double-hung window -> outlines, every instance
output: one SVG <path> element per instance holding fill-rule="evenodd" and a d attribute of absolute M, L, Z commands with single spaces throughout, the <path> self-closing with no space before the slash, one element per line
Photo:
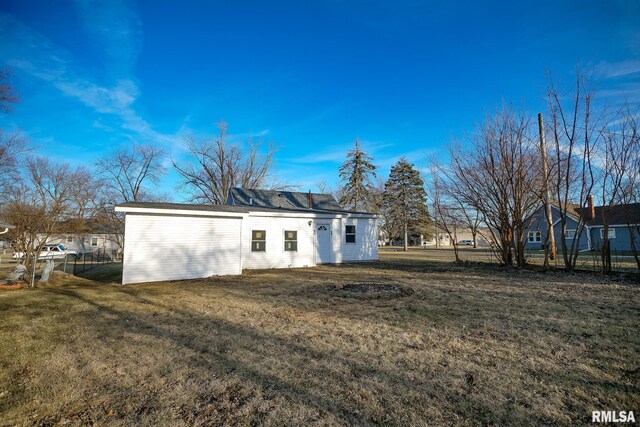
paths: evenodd
<path fill-rule="evenodd" d="M 297 231 L 293 231 L 285 230 L 284 233 L 284 250 L 287 251 L 297 251 Z"/>
<path fill-rule="evenodd" d="M 345 238 L 346 238 L 345 242 L 348 243 L 356 243 L 356 226 L 354 225 L 346 225 L 345 228 Z"/>
<path fill-rule="evenodd" d="M 254 252 L 266 251 L 266 230 L 252 230 L 252 234 L 251 251 Z"/>
<path fill-rule="evenodd" d="M 528 234 L 528 242 L 533 243 L 540 243 L 541 241 L 541 232 L 539 231 L 529 231 Z"/>

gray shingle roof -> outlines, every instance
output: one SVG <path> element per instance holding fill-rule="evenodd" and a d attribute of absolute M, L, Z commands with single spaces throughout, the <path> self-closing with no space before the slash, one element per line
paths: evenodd
<path fill-rule="evenodd" d="M 328 194 L 311 193 L 312 207 L 309 206 L 309 193 L 284 191 L 249 189 L 234 188 L 229 191 L 227 204 L 237 206 L 246 206 L 270 208 L 301 209 L 340 211 L 345 211 L 332 196 Z"/>
<path fill-rule="evenodd" d="M 595 218 L 592 220 L 586 220 L 586 224 L 589 226 L 603 226 L 605 222 L 604 219 L 606 218 L 608 224 L 624 225 L 625 224 L 640 224 L 640 203 L 631 203 L 633 204 L 606 206 L 597 206 L 594 208 L 595 212 Z M 575 210 L 581 215 L 587 215 L 587 208 L 579 208 Z"/>
<path fill-rule="evenodd" d="M 137 208 L 160 209 L 191 210 L 221 212 L 227 212 L 248 213 L 248 208 L 244 207 L 224 205 L 187 204 L 155 202 L 127 202 L 117 205 L 117 207 L 130 207 Z"/>

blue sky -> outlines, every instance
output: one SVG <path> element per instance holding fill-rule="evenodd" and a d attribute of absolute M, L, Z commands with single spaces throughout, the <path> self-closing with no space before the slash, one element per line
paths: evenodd
<path fill-rule="evenodd" d="M 444 147 L 453 139 L 460 139 L 504 100 L 534 113 L 544 108 L 545 77 L 548 70 L 560 81 L 570 86 L 577 65 L 592 70 L 602 96 L 615 105 L 625 99 L 640 102 L 640 1 L 432 2 L 325 1 L 321 2 L 165 1 L 5 1 L 0 2 L 0 64 L 14 69 L 14 84 L 22 101 L 11 116 L 0 116 L 0 127 L 22 130 L 40 154 L 77 164 L 92 164 L 97 157 L 124 143 L 153 142 L 162 145 L 175 159 L 183 158 L 185 135 L 213 135 L 218 121 L 225 120 L 234 141 L 245 141 L 249 134 L 279 147 L 275 172 L 281 180 L 306 191 L 322 181 L 334 188 L 338 182 L 337 169 L 357 136 L 380 167 L 380 175 L 386 178 L 390 165 L 403 155 L 420 167 L 427 166 L 427 156 L 444 155 Z M 173 172 L 163 182 L 161 190 L 172 194 L 178 179 Z M 178 192 L 173 200 L 183 200 Z"/>

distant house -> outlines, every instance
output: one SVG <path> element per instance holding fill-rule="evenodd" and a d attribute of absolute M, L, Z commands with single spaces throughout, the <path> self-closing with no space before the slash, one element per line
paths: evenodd
<path fill-rule="evenodd" d="M 197 205 L 166 203 L 125 203 L 117 206 L 116 211 L 125 213 L 125 240 L 123 270 L 123 283 L 130 283 L 198 278 L 220 275 L 241 274 L 243 269 L 309 267 L 317 264 L 377 260 L 377 216 L 369 213 L 344 211 L 331 195 L 277 191 L 233 189 L 229 193 L 226 205 Z"/>
<path fill-rule="evenodd" d="M 116 256 L 122 251 L 122 237 L 125 231 L 120 229 L 117 226 L 110 223 L 91 219 L 89 220 L 83 220 L 81 224 L 77 224 L 69 222 L 60 224 L 58 233 L 51 235 L 47 238 L 47 244 L 62 244 L 66 249 L 76 251 L 80 253 L 102 252 Z M 43 239 L 45 235 L 40 235 L 38 239 Z"/>
<path fill-rule="evenodd" d="M 608 233 L 611 251 L 630 251 L 632 237 L 637 247 L 640 247 L 640 203 L 610 206 L 594 206 L 593 198 L 589 195 L 587 206 L 571 205 L 567 207 L 567 223 L 565 235 L 568 248 L 573 240 L 577 239 L 576 247 L 578 251 L 598 250 L 602 248 L 605 224 L 608 224 Z M 537 211 L 532 214 L 526 222 L 530 223 L 525 236 L 525 249 L 544 249 L 547 233 L 547 226 L 543 205 Z M 552 222 L 557 249 L 561 248 L 561 238 L 560 209 L 556 206 L 552 206 Z"/>

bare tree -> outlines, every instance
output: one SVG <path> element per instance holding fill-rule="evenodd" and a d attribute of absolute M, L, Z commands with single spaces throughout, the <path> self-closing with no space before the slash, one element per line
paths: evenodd
<path fill-rule="evenodd" d="M 267 185 L 267 178 L 272 167 L 273 157 L 276 151 L 271 143 L 265 153 L 260 152 L 261 145 L 249 140 L 248 145 L 248 152 L 243 152 L 239 146 L 230 144 L 227 135 L 227 124 L 222 122 L 218 124 L 219 130 L 218 137 L 212 140 L 197 140 L 192 137 L 187 140 L 187 148 L 190 154 L 189 160 L 183 161 L 173 161 L 174 166 L 183 179 L 183 185 L 194 201 L 199 203 L 222 204 L 226 202 L 229 189 L 236 187 L 255 189 Z M 272 183 L 269 187 L 274 188 L 280 186 Z"/>
<path fill-rule="evenodd" d="M 575 91 L 569 98 L 561 94 L 549 75 L 548 84 L 548 98 L 552 145 L 552 155 L 554 162 L 555 172 L 552 179 L 561 225 L 560 241 L 565 268 L 571 272 L 575 269 L 579 251 L 579 243 L 585 228 L 585 222 L 589 217 L 575 210 L 586 205 L 595 185 L 595 175 L 593 166 L 594 150 L 601 135 L 600 128 L 602 116 L 593 117 L 592 106 L 593 94 L 582 74 L 577 73 Z M 577 221 L 576 231 L 567 237 L 567 225 L 570 215 Z"/>
<path fill-rule="evenodd" d="M 452 161 L 446 173 L 450 193 L 458 200 L 479 212 L 489 227 L 492 239 L 496 246 L 499 258 L 505 265 L 525 265 L 524 240 L 525 229 L 529 226 L 525 221 L 539 203 L 540 186 L 539 159 L 530 120 L 525 114 L 515 112 L 504 107 L 493 116 L 489 116 L 473 135 L 473 143 L 470 149 L 463 150 L 459 147 L 452 147 L 450 154 Z"/>
<path fill-rule="evenodd" d="M 164 149 L 152 144 L 134 145 L 117 149 L 110 154 L 99 159 L 96 163 L 98 174 L 102 176 L 112 193 L 117 195 L 117 203 L 126 202 L 148 201 L 151 197 L 151 186 L 157 185 L 166 172 L 162 162 L 166 155 Z"/>
<path fill-rule="evenodd" d="M 455 259 L 456 263 L 462 262 L 459 255 L 459 248 L 457 242 L 457 236 L 458 230 L 461 226 L 461 222 L 454 206 L 455 201 L 448 198 L 448 194 L 445 183 L 441 178 L 442 172 L 438 164 L 434 162 L 431 171 L 432 178 L 431 187 L 431 194 L 433 217 L 433 221 L 437 230 L 444 230 L 453 246 Z"/>
<path fill-rule="evenodd" d="M 0 201 L 6 200 L 12 190 L 14 190 L 20 178 L 18 171 L 18 165 L 20 156 L 26 151 L 26 142 L 19 132 L 8 134 L 2 129 L 0 129 Z M 12 85 L 9 80 L 11 73 L 5 69 L 0 69 L 0 112 L 9 114 L 12 110 L 12 105 L 19 101 Z"/>
<path fill-rule="evenodd" d="M 18 97 L 10 81 L 11 71 L 7 69 L 0 69 L 0 112 L 6 113 L 10 113 L 12 110 L 12 104 L 19 102 Z"/>
<path fill-rule="evenodd" d="M 16 227 L 10 232 L 16 251 L 23 253 L 25 265 L 32 276 L 35 272 L 38 255 L 51 235 L 56 233 L 64 222 L 74 216 L 74 210 L 72 193 L 77 182 L 84 177 L 81 172 L 75 171 L 66 163 L 55 163 L 43 157 L 30 156 L 25 160 L 25 182 L 15 193 L 4 209 L 4 214 L 7 220 Z"/>
<path fill-rule="evenodd" d="M 20 180 L 19 167 L 18 169 L 20 157 L 26 152 L 26 141 L 18 132 L 8 135 L 0 128 L 0 201 L 6 200 L 15 189 Z"/>
<path fill-rule="evenodd" d="M 614 205 L 621 205 L 623 210 L 629 235 L 630 248 L 639 270 L 640 270 L 640 257 L 638 251 L 640 244 L 640 225 L 633 211 L 639 209 L 640 195 L 640 134 L 638 126 L 638 112 L 631 109 L 630 105 L 626 104 L 607 124 L 603 131 L 603 146 L 604 156 L 601 169 L 602 177 L 601 187 L 603 230 L 601 253 L 602 264 L 604 273 L 610 273 L 612 269 L 609 235 L 609 212 Z"/>
<path fill-rule="evenodd" d="M 162 148 L 152 144 L 138 144 L 130 146 L 122 147 L 99 159 L 96 163 L 98 176 L 102 179 L 92 183 L 86 183 L 84 187 L 78 188 L 74 196 L 79 200 L 91 204 L 95 207 L 94 215 L 107 225 L 113 232 L 110 237 L 122 250 L 124 246 L 124 215 L 115 212 L 115 205 L 126 202 L 152 201 L 154 197 L 153 189 L 167 172 L 163 164 L 166 154 Z M 101 189 L 98 193 L 92 194 L 92 187 Z"/>

